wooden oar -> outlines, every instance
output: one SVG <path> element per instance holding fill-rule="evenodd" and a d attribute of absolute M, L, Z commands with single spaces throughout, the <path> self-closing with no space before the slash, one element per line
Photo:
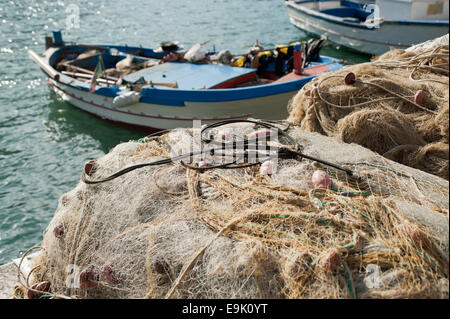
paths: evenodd
<path fill-rule="evenodd" d="M 94 74 L 94 72 L 87 69 L 86 69 L 72 65 L 66 65 L 66 63 L 62 63 L 67 67 L 74 68 L 74 69 L 87 74 L 92 75 Z M 113 81 L 117 81 L 120 79 L 118 78 L 104 75 L 103 78 Z M 67 72 L 69 71 L 64 71 Z"/>
<path fill-rule="evenodd" d="M 82 72 L 93 75 L 94 73 L 94 72 L 87 69 L 72 65 L 66 62 L 62 63 L 62 64 L 67 67 L 72 68 L 81 72 Z"/>
<path fill-rule="evenodd" d="M 65 71 L 62 71 L 63 74 L 69 75 L 73 77 L 78 77 L 83 79 L 90 80 L 92 79 L 92 76 L 88 74 Z M 164 86 L 174 88 L 178 88 L 178 86 L 177 82 L 171 83 L 163 83 L 165 82 L 158 83 L 150 81 L 149 83 L 145 83 L 145 85 L 158 86 Z M 101 83 L 114 84 L 120 79 L 118 79 L 114 81 L 101 78 L 97 78 L 97 81 Z M 111 79 L 115 79 L 117 78 L 113 78 Z"/>
<path fill-rule="evenodd" d="M 79 73 L 66 71 L 62 71 L 62 73 L 68 75 L 72 77 L 77 77 L 89 80 L 92 80 L 92 76 L 88 74 L 83 73 Z M 114 84 L 117 82 L 117 81 L 105 79 L 103 78 L 97 78 L 97 81 L 101 83 Z"/>
<path fill-rule="evenodd" d="M 126 53 L 120 52 L 122 51 L 116 50 L 118 51 L 120 56 L 123 56 L 130 55 L 146 61 L 151 60 L 161 60 L 158 58 L 154 58 L 141 56 L 136 54 Z M 107 47 L 91 45 L 86 45 L 80 44 L 77 46 L 81 47 L 91 49 L 108 50 L 109 48 Z"/>
<path fill-rule="evenodd" d="M 148 83 L 146 83 L 152 86 L 164 86 L 174 88 L 178 88 L 178 86 L 177 82 L 171 83 L 156 83 L 151 81 Z"/>
<path fill-rule="evenodd" d="M 71 65 L 72 65 L 72 63 L 83 61 L 87 61 L 93 58 L 94 57 L 101 56 L 101 55 L 99 52 L 98 54 L 94 54 L 87 56 L 83 58 L 79 58 L 72 60 L 63 62 L 66 64 Z"/>

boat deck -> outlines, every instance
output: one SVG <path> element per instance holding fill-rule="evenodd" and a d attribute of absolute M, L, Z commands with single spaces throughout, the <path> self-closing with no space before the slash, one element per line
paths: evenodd
<path fill-rule="evenodd" d="M 124 76 L 124 80 L 130 82 L 134 82 L 143 77 L 146 82 L 163 83 L 177 83 L 179 89 L 207 89 L 214 88 L 224 83 L 230 82 L 236 83 L 238 79 L 247 80 L 251 77 L 256 77 L 256 69 L 233 67 L 225 65 L 209 64 L 199 64 L 180 62 L 170 62 L 161 64 L 148 68 L 143 69 L 128 75 Z"/>
<path fill-rule="evenodd" d="M 312 66 L 304 69 L 302 73 L 303 74 L 297 74 L 294 72 L 289 73 L 283 76 L 277 80 L 272 83 L 279 83 L 296 80 L 302 78 L 308 77 L 320 74 L 329 70 L 329 67 L 325 65 L 315 65 L 317 66 Z"/>

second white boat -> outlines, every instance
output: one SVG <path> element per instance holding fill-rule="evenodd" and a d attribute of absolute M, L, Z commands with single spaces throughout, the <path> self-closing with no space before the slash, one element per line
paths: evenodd
<path fill-rule="evenodd" d="M 443 35 L 448 33 L 449 21 L 449 2 L 440 0 L 381 0 L 360 2 L 344 0 L 339 1 L 327 0 L 305 0 L 299 1 L 287 0 L 286 3 L 291 23 L 302 30 L 315 36 L 326 36 L 330 41 L 357 51 L 374 55 L 379 55 L 386 52 L 392 48 L 399 48 L 404 49 L 411 46 Z"/>

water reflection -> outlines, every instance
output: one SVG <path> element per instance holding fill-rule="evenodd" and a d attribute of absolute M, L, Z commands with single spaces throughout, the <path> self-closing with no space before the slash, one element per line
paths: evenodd
<path fill-rule="evenodd" d="M 361 53 L 357 52 L 345 47 L 334 46 L 334 45 L 328 42 L 323 47 L 320 52 L 320 54 L 337 58 L 337 59 L 341 59 L 345 62 L 349 64 L 354 64 L 367 62 L 371 60 L 371 55 Z M 312 37 L 306 36 L 302 36 L 295 41 L 308 41 Z"/>
<path fill-rule="evenodd" d="M 45 121 L 44 124 L 51 139 L 57 142 L 65 142 L 71 140 L 75 140 L 79 138 L 83 135 L 87 135 L 99 143 L 100 150 L 106 153 L 112 148 L 121 142 L 125 142 L 133 139 L 137 139 L 147 134 L 144 132 L 132 131 L 112 124 L 100 119 L 80 110 L 66 102 L 62 101 L 57 94 L 51 91 L 50 97 L 51 102 L 44 106 L 49 111 L 48 116 L 48 121 Z"/>

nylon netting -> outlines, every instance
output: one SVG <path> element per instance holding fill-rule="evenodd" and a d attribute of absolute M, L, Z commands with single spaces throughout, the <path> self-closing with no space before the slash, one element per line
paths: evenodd
<path fill-rule="evenodd" d="M 290 102 L 290 121 L 297 124 L 304 130 L 335 137 L 344 142 L 359 144 L 395 161 L 436 175 L 448 180 L 449 126 L 449 87 L 448 74 L 449 64 L 448 35 L 405 50 L 392 50 L 370 62 L 345 67 L 338 71 L 322 75 L 305 85 Z M 344 79 L 350 72 L 356 76 L 356 82 L 350 81 L 346 85 Z"/>
<path fill-rule="evenodd" d="M 46 231 L 33 274 L 26 286 L 46 280 L 52 284 L 48 297 L 110 298 L 419 298 L 448 298 L 448 181 L 394 162 L 360 146 L 340 143 L 328 137 L 291 127 L 286 131 L 298 144 L 304 153 L 332 161 L 355 172 L 353 176 L 311 160 L 279 159 L 274 173 L 270 175 L 262 174 L 259 166 L 234 169 L 193 170 L 177 163 L 138 169 L 107 182 L 91 186 L 81 182 L 71 191 L 61 197 L 55 214 Z M 169 157 L 174 152 L 194 143 L 195 129 L 177 129 L 163 135 L 117 145 L 111 152 L 96 160 L 96 169 L 90 178 L 101 179 L 127 166 Z M 315 188 L 310 177 L 318 170 L 324 170 L 333 181 L 329 188 Z M 256 124 L 227 124 L 233 136 L 243 136 L 258 128 Z M 76 265 L 81 273 L 81 287 L 67 285 L 72 275 L 70 265 Z"/>

